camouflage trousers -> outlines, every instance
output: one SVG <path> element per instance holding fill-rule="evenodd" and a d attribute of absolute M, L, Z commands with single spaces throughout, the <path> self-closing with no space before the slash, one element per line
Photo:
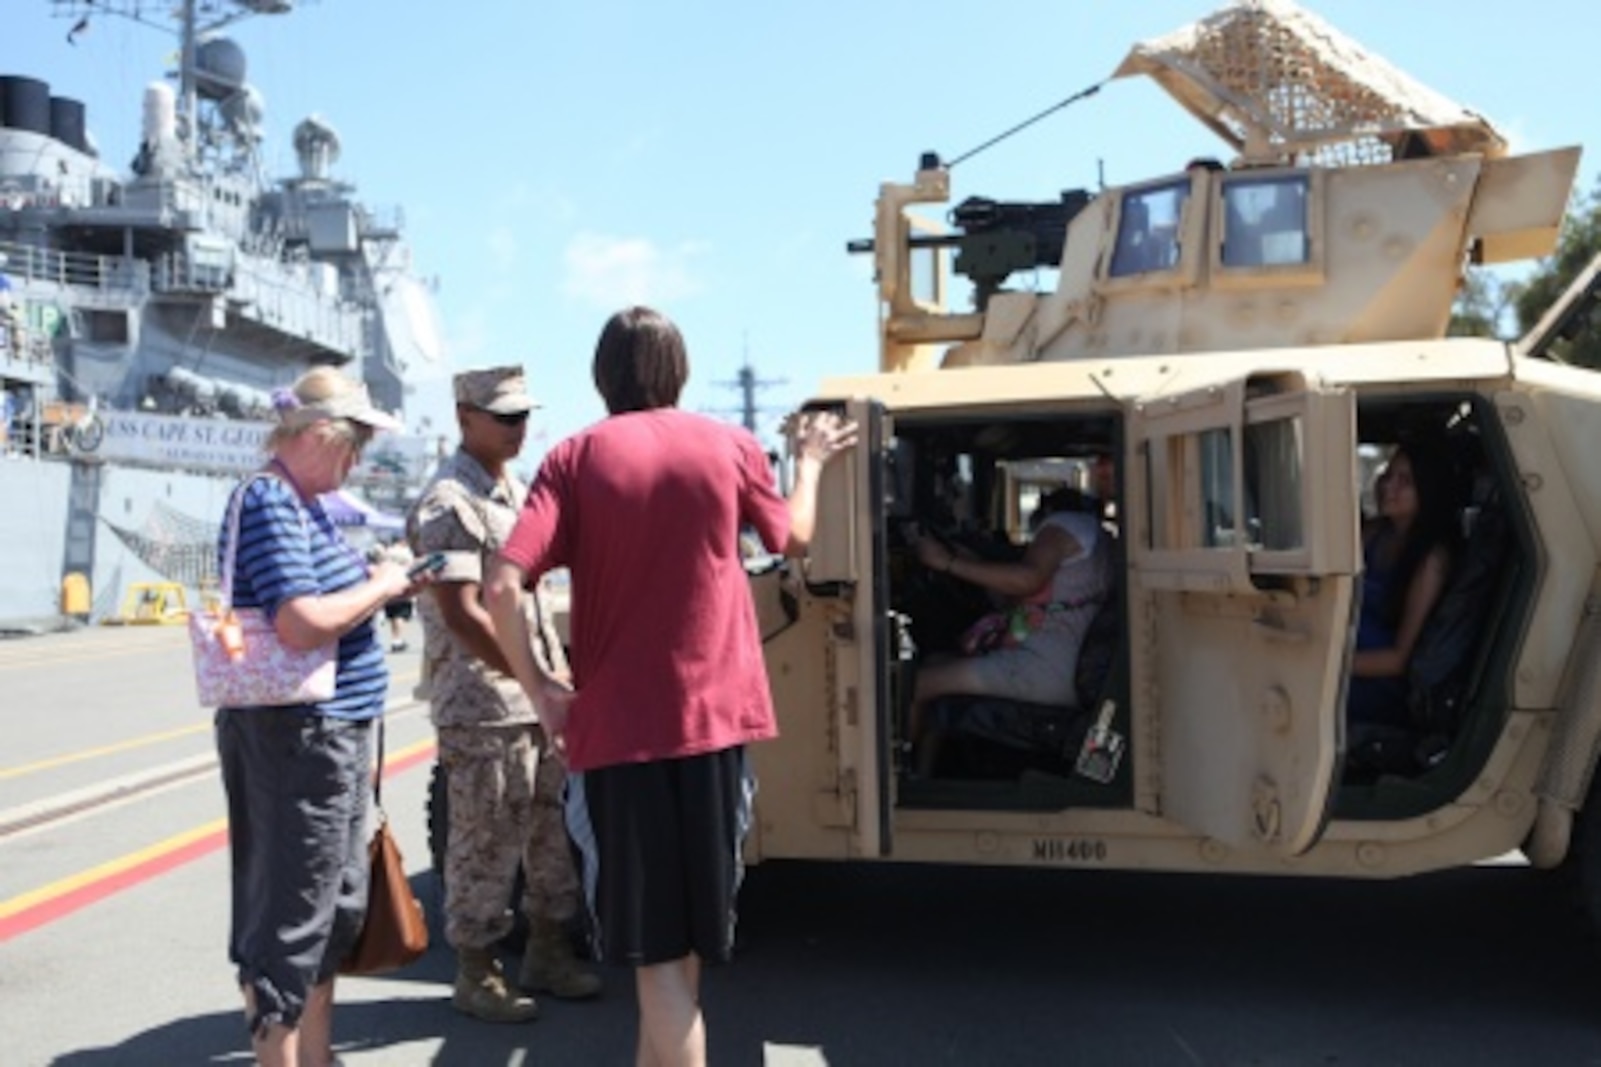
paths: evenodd
<path fill-rule="evenodd" d="M 509 932 L 513 918 L 508 906 L 520 861 L 527 877 L 522 905 L 528 918 L 566 921 L 579 906 L 576 875 L 566 833 L 561 798 L 565 776 L 564 768 L 545 743 L 543 732 L 537 725 L 438 727 L 439 759 L 447 774 L 449 834 L 445 860 L 445 937 L 456 949 L 489 947 Z"/>

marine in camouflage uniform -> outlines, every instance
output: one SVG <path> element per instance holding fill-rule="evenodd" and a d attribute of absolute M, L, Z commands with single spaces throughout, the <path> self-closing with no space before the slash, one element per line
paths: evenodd
<path fill-rule="evenodd" d="M 418 603 L 424 634 L 424 667 L 440 758 L 448 783 L 448 842 L 445 859 L 445 938 L 458 952 L 459 966 L 453 1003 L 468 1014 L 492 1021 L 521 1021 L 535 1016 L 535 1003 L 506 984 L 493 948 L 513 924 L 508 904 L 520 862 L 527 878 L 523 906 L 531 927 L 518 985 L 564 997 L 587 997 L 599 992 L 600 979 L 578 966 L 565 930 L 580 902 L 560 804 L 564 772 L 538 723 L 534 709 L 505 666 L 479 598 L 485 567 L 513 528 L 525 490 L 506 467 L 520 450 L 532 401 L 524 391 L 521 369 L 504 368 L 457 374 L 455 385 L 463 446 L 443 462 L 408 517 L 408 537 L 417 556 L 440 552 L 446 560 L 434 586 Z M 566 656 L 548 614 L 531 594 L 525 608 L 539 661 L 558 677 L 567 671 Z"/>

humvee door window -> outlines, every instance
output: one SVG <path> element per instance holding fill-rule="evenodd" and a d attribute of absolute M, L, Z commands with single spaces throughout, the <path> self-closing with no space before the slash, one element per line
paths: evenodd
<path fill-rule="evenodd" d="M 1154 488 L 1149 497 L 1148 546 L 1160 550 L 1175 550 L 1232 548 L 1237 543 L 1235 495 L 1236 476 L 1233 449 L 1233 430 L 1224 427 L 1168 437 L 1147 454 L 1146 482 Z"/>
<path fill-rule="evenodd" d="M 1209 548 L 1230 547 L 1235 543 L 1235 523 L 1233 515 L 1234 481 L 1232 433 L 1228 428 L 1205 431 L 1199 435 L 1201 465 L 1202 545 Z"/>
<path fill-rule="evenodd" d="M 1157 187 L 1149 187 L 1125 193 L 1121 204 L 1116 242 L 1108 275 L 1114 278 L 1175 269 L 1179 265 L 1181 253 L 1179 234 L 1184 205 L 1192 189 L 1189 180 L 1185 179 Z"/>
<path fill-rule="evenodd" d="M 1292 265 L 1308 263 L 1310 248 L 1307 207 L 1309 180 L 1304 174 L 1267 178 L 1236 178 L 1228 180 L 1223 187 L 1224 225 L 1221 259 L 1223 266 L 1236 268 Z"/>
<path fill-rule="evenodd" d="M 1246 478 L 1242 493 L 1246 518 L 1243 532 L 1235 516 L 1236 482 L 1232 432 L 1227 427 L 1203 431 L 1195 436 L 1198 459 L 1197 499 L 1189 509 L 1200 537 L 1193 544 L 1206 548 L 1231 548 L 1242 543 L 1253 549 L 1280 551 L 1304 548 L 1301 459 L 1303 432 L 1298 417 L 1248 424 L 1244 430 Z M 1181 536 L 1168 543 L 1168 547 L 1183 547 L 1187 540 Z"/>
<path fill-rule="evenodd" d="M 1251 547 L 1273 551 L 1293 550 L 1304 547 L 1303 519 L 1301 506 L 1303 430 L 1300 419 L 1296 417 L 1248 424 L 1245 430 L 1245 462 L 1248 472 L 1246 495 Z"/>

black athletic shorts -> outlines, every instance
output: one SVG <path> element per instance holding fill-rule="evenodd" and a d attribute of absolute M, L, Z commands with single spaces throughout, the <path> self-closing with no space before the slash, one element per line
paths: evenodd
<path fill-rule="evenodd" d="M 384 607 L 384 613 L 387 618 L 393 619 L 410 620 L 413 616 L 413 600 L 404 598 L 387 601 Z"/>
<path fill-rule="evenodd" d="M 596 957 L 609 963 L 636 966 L 673 962 L 693 952 L 705 961 L 726 962 L 733 952 L 735 900 L 743 872 L 741 848 L 750 824 L 755 787 L 742 745 L 686 758 L 605 767 L 567 776 L 565 802 L 568 831 L 578 855 L 579 874 L 592 921 Z"/>

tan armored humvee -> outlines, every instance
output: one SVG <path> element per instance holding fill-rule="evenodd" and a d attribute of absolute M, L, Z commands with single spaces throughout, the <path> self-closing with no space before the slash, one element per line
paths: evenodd
<path fill-rule="evenodd" d="M 1227 142 L 1234 158 L 1047 205 L 968 200 L 953 210 L 954 233 L 934 233 L 908 209 L 949 200 L 948 172 L 929 157 L 912 182 L 881 187 L 872 244 L 882 311 L 880 373 L 824 382 L 815 405 L 847 409 L 864 427 L 862 448 L 826 472 L 818 536 L 804 568 L 760 575 L 755 584 L 782 738 L 753 750 L 762 785 L 749 856 L 1389 877 L 1471 863 L 1521 849 L 1536 867 L 1553 867 L 1582 847 L 1601 860 L 1601 818 L 1583 818 L 1601 735 L 1601 377 L 1551 360 L 1546 347 L 1594 288 L 1594 269 L 1518 344 L 1443 336 L 1466 267 L 1542 256 L 1553 249 L 1580 158 L 1577 147 L 1514 157 L 1490 122 L 1443 99 L 1291 3 L 1241 3 L 1130 52 L 1115 76 L 1148 75 Z M 989 707 L 947 765 L 917 776 L 904 759 L 911 679 L 922 657 L 946 650 L 972 604 L 914 560 L 903 524 L 1020 543 L 1029 506 L 1055 483 L 1090 488 L 1091 460 L 1104 454 L 1116 471 L 1104 517 L 1118 568 L 1106 626 L 1094 626 L 1079 659 L 1103 664 L 1069 709 Z M 1432 437 L 1457 463 L 1462 536 L 1446 586 L 1413 657 L 1406 729 L 1363 754 L 1347 744 L 1344 703 L 1364 566 L 1360 528 L 1372 470 L 1399 440 Z M 939 268 L 949 250 L 976 292 L 975 310 L 946 311 Z M 1008 289 L 1009 275 L 1055 267 L 1055 289 Z"/>

